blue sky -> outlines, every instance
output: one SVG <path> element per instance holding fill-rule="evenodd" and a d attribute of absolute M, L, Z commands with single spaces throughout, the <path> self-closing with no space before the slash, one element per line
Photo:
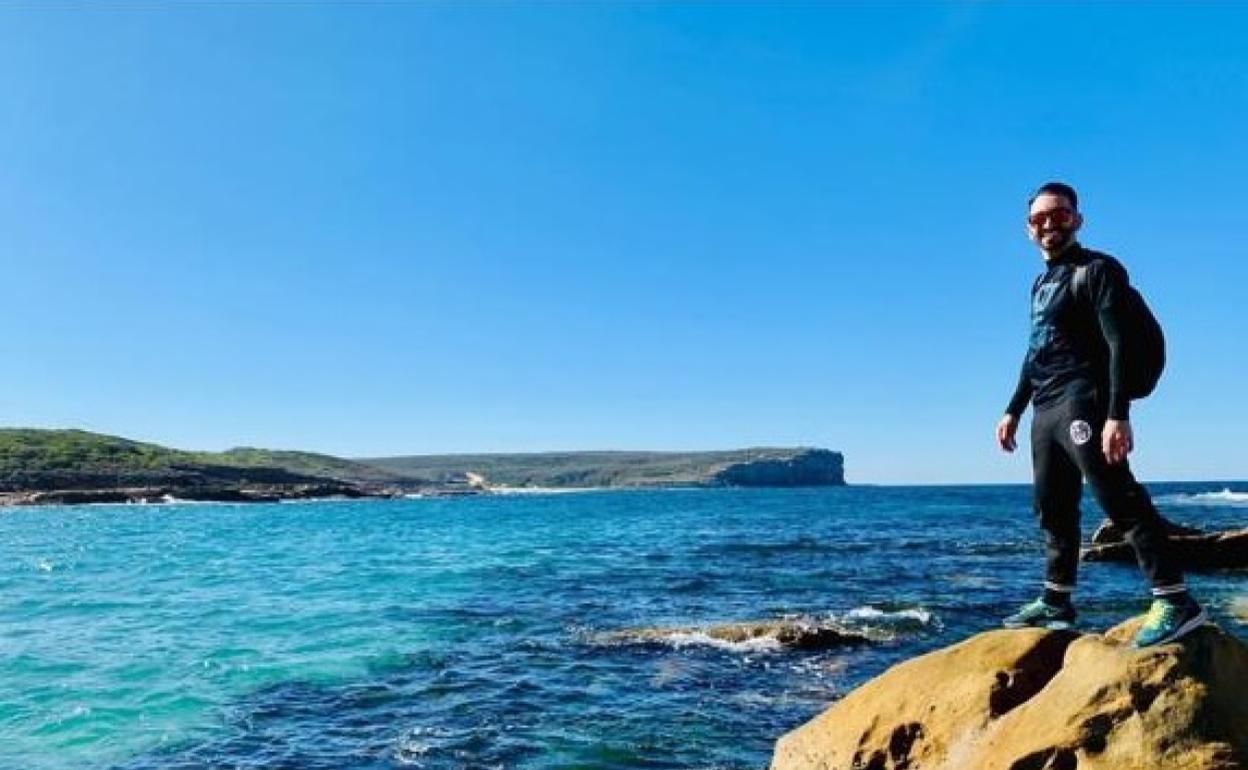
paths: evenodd
<path fill-rule="evenodd" d="M 0 310 L 1 425 L 86 428 L 188 448 L 294 447 L 349 456 L 464 451 L 629 448 L 673 449 L 805 444 L 844 450 L 851 483 L 1028 481 L 1028 457 L 1001 455 L 991 439 L 1026 345 L 1028 289 L 1041 261 L 1022 233 L 1026 194 L 1039 182 L 1061 177 L 1082 191 L 1086 243 L 1120 256 L 1168 329 L 1171 363 L 1156 396 L 1136 406 L 1137 472 L 1145 479 L 1248 478 L 1244 292 L 1248 92 L 1248 9 L 1235 4 L 869 4 L 147 3 L 92 4 L 8 3 L 0 10 L 0 242 L 6 282 Z"/>

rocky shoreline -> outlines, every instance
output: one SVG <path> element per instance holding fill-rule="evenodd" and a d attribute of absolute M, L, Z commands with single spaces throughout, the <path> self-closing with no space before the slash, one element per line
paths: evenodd
<path fill-rule="evenodd" d="M 495 491 L 487 488 L 439 487 L 391 487 L 369 488 L 347 483 L 325 482 L 293 485 L 252 485 L 232 487 L 202 487 L 140 486 L 85 489 L 66 489 L 7 491 L 0 492 L 0 507 L 11 506 L 73 505 L 90 504 L 169 504 L 183 502 L 208 503 L 271 503 L 293 501 L 421 498 L 428 497 L 453 497 L 490 494 Z"/>
<path fill-rule="evenodd" d="M 271 503 L 289 501 L 376 499 L 400 499 L 418 497 L 452 497 L 489 494 L 496 491 L 477 478 L 451 480 L 441 484 L 369 484 L 330 479 L 315 479 L 289 483 L 254 483 L 232 484 L 199 483 L 189 484 L 122 484 L 110 486 L 15 490 L 0 490 L 0 506 L 76 505 L 81 504 L 165 504 L 183 502 L 247 503 Z"/>
<path fill-rule="evenodd" d="M 292 486 L 197 487 L 183 488 L 164 486 L 123 487 L 88 489 L 61 489 L 0 492 L 0 506 L 74 505 L 79 504 L 151 504 L 181 502 L 263 503 L 290 500 L 347 499 L 388 496 L 367 493 L 352 485 L 324 483 Z"/>
<path fill-rule="evenodd" d="M 778 739 L 770 770 L 1130 770 L 1237 770 L 1248 764 L 1248 645 L 1212 624 L 1198 629 L 1180 642 L 1137 651 L 1129 644 L 1142 620 L 1137 617 L 1101 635 L 1036 629 L 990 631 L 899 664 L 848 694 L 820 715 Z"/>

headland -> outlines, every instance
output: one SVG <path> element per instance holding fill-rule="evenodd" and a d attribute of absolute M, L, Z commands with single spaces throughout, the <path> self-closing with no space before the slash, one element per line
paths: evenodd
<path fill-rule="evenodd" d="M 725 451 L 683 452 L 600 451 L 499 454 L 458 454 L 350 459 L 310 452 L 241 447 L 222 452 L 187 451 L 84 430 L 0 429 L 0 504 L 147 503 L 181 501 L 251 502 L 333 498 L 382 498 L 469 495 L 537 489 L 560 490 L 592 488 L 844 486 L 843 454 L 820 448 L 755 448 Z"/>

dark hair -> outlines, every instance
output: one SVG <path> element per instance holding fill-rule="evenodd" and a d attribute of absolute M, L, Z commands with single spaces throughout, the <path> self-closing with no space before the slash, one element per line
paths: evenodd
<path fill-rule="evenodd" d="M 1078 197 L 1074 188 L 1069 185 L 1059 181 L 1051 181 L 1042 185 L 1033 193 L 1028 202 L 1029 207 L 1040 195 L 1049 194 L 1064 196 L 1070 203 L 1073 209 L 1078 210 Z"/>

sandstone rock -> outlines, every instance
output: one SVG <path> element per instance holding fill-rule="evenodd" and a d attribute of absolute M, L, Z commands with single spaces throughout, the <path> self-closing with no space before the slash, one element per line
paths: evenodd
<path fill-rule="evenodd" d="M 1135 618 L 1100 636 L 1032 629 L 988 631 L 953 646 L 902 663 L 854 691 L 820 715 L 777 741 L 771 770 L 1122 770 L 1232 770 L 1248 762 L 1248 646 L 1214 626 L 1199 629 L 1181 642 L 1142 651 L 1128 647 L 1141 620 Z"/>

